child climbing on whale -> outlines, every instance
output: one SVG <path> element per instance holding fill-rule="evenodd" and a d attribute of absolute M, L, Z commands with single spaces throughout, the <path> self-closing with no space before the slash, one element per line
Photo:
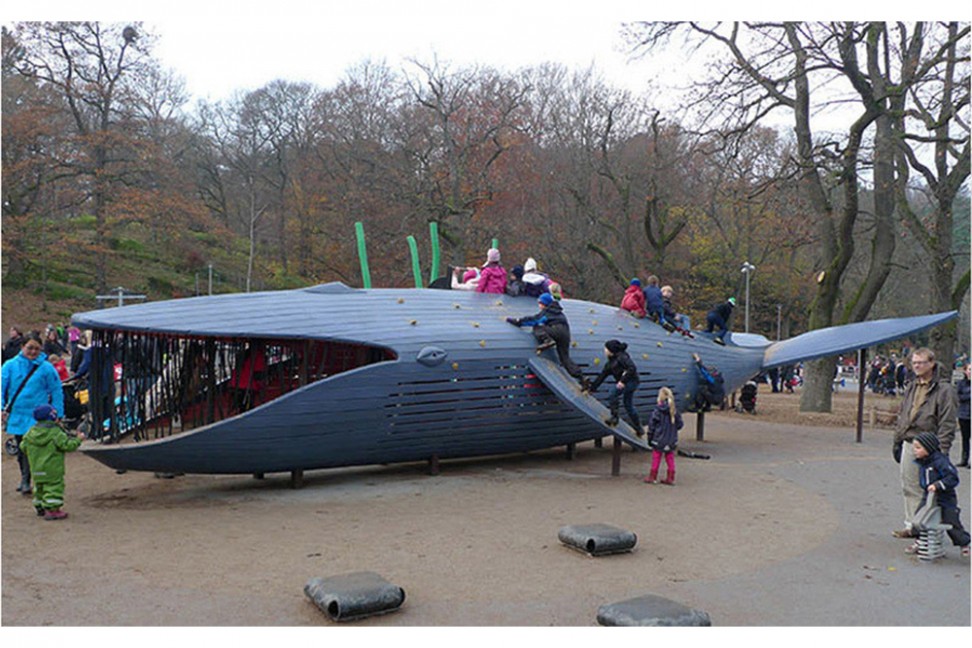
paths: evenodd
<path fill-rule="evenodd" d="M 611 391 L 608 400 L 610 416 L 605 422 L 609 426 L 616 426 L 619 420 L 619 400 L 622 400 L 630 421 L 638 436 L 644 435 L 639 415 L 633 404 L 633 396 L 640 384 L 640 379 L 637 368 L 627 352 L 627 344 L 613 338 L 605 343 L 605 353 L 608 360 L 598 377 L 584 390 L 593 393 L 610 374 L 616 381 L 615 389 Z"/>
<path fill-rule="evenodd" d="M 548 291 L 538 296 L 539 312 L 530 317 L 518 318 L 507 317 L 505 321 L 518 327 L 527 326 L 533 327 L 533 334 L 537 341 L 537 350 L 538 354 L 551 347 L 556 347 L 559 362 L 570 375 L 581 382 L 582 386 L 587 384 L 581 370 L 570 358 L 569 350 L 571 338 L 568 320 L 561 305 Z"/>

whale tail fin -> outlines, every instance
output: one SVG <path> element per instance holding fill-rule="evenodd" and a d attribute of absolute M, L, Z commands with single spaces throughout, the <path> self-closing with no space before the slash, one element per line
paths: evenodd
<path fill-rule="evenodd" d="M 957 310 L 942 313 L 904 318 L 898 318 L 861 322 L 814 330 L 787 340 L 771 343 L 764 352 L 762 369 L 766 369 L 858 350 L 904 337 L 944 323 L 959 316 Z"/>

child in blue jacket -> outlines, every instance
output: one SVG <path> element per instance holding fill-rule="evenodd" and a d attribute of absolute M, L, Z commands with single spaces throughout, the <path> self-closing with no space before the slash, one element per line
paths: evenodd
<path fill-rule="evenodd" d="M 958 471 L 951 463 L 946 455 L 940 452 L 940 443 L 936 434 L 929 432 L 921 432 L 915 438 L 912 443 L 916 463 L 919 463 L 919 481 L 924 494 L 919 508 L 925 505 L 928 493 L 936 494 L 937 502 L 942 512 L 942 522 L 952 526 L 947 532 L 954 545 L 961 547 L 962 557 L 970 557 L 970 534 L 964 528 L 960 520 L 960 509 L 957 504 L 956 489 L 959 483 Z M 906 551 L 913 553 L 917 552 L 918 546 L 915 542 Z"/>

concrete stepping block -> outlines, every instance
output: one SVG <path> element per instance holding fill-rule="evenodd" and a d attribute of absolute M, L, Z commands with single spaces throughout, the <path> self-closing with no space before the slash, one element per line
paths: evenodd
<path fill-rule="evenodd" d="M 647 595 L 601 606 L 598 610 L 597 623 L 603 626 L 712 626 L 708 613 L 687 607 L 680 603 L 655 595 Z"/>
<path fill-rule="evenodd" d="M 598 556 L 631 551 L 637 543 L 637 536 L 633 532 L 606 524 L 573 525 L 562 527 L 558 533 L 558 538 L 563 544 L 593 556 Z"/>
<path fill-rule="evenodd" d="M 376 573 L 365 571 L 361 571 L 323 578 L 317 577 L 308 581 L 304 588 L 305 594 L 324 612 L 334 621 L 348 621 L 395 611 L 401 606 L 405 598 L 405 593 L 403 589 L 389 582 Z"/>

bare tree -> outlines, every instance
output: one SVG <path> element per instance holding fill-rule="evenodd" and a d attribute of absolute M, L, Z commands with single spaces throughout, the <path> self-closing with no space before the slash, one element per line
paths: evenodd
<path fill-rule="evenodd" d="M 128 146 L 125 130 L 118 125 L 133 87 L 139 85 L 154 65 L 149 55 L 153 37 L 144 31 L 140 23 L 128 25 L 91 22 L 40 23 L 19 23 L 14 31 L 23 53 L 14 64 L 18 72 L 49 89 L 68 109 L 74 131 L 78 153 L 71 162 L 79 178 L 87 184 L 88 206 L 96 221 L 94 247 L 97 288 L 102 291 L 107 288 L 107 240 L 109 232 L 109 209 L 115 184 L 123 182 L 130 156 L 122 150 Z"/>
<path fill-rule="evenodd" d="M 810 329 L 864 319 L 887 277 L 894 245 L 894 143 L 891 117 L 893 99 L 907 92 L 914 81 L 896 67 L 885 23 L 736 23 L 705 25 L 698 23 L 643 23 L 629 26 L 629 36 L 637 49 L 651 50 L 680 32 L 725 51 L 730 55 L 717 64 L 694 104 L 703 121 L 728 138 L 737 135 L 762 122 L 768 114 L 781 108 L 791 112 L 804 199 L 816 219 L 819 253 L 816 296 L 810 308 Z M 874 165 L 875 211 L 869 270 L 864 280 L 840 308 L 842 280 L 856 252 L 853 233 L 860 211 L 861 170 Z M 850 96 L 856 97 L 857 112 L 840 141 L 827 141 L 814 134 L 812 113 Z M 800 400 L 802 410 L 826 411 L 830 410 L 832 360 L 811 363 L 808 382 Z M 866 158 L 866 136 L 873 129 L 875 145 L 874 157 Z M 819 88 L 833 88 L 828 95 Z"/>

